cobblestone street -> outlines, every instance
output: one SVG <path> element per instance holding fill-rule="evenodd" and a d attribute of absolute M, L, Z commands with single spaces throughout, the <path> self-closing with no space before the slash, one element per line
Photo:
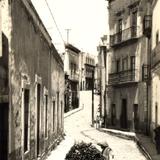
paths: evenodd
<path fill-rule="evenodd" d="M 115 157 L 116 160 L 144 160 L 146 159 L 143 155 L 138 148 L 138 147 L 135 142 L 131 140 L 127 140 L 117 137 L 111 135 L 106 133 L 101 132 L 90 126 L 91 124 L 91 107 L 87 107 L 89 106 L 86 104 L 83 109 L 78 112 L 74 114 L 73 114 L 65 119 L 65 125 L 64 123 L 66 134 L 71 137 L 76 141 L 80 141 L 91 142 L 95 144 L 98 142 L 107 141 L 109 145 L 112 149 L 114 153 Z"/>

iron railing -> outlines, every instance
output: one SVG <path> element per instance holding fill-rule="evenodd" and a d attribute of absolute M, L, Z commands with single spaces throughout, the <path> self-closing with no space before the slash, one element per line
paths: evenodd
<path fill-rule="evenodd" d="M 137 34 L 138 28 L 137 26 L 133 26 L 124 30 L 122 30 L 122 31 L 110 36 L 110 45 L 113 46 L 129 40 L 135 38 L 137 38 Z"/>
<path fill-rule="evenodd" d="M 137 79 L 135 79 L 136 75 L 136 70 L 125 70 L 127 71 L 122 71 L 117 73 L 113 73 L 109 74 L 109 84 L 117 84 L 127 82 L 133 82 Z"/>
<path fill-rule="evenodd" d="M 78 81 L 79 79 L 79 74 L 75 73 L 71 73 L 71 75 L 69 77 L 70 79 Z"/>

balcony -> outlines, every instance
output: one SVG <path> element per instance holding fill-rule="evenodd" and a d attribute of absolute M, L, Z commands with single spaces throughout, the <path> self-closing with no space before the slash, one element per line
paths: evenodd
<path fill-rule="evenodd" d="M 135 82 L 136 78 L 135 80 L 136 74 L 136 70 L 125 70 L 127 71 L 122 71 L 117 73 L 113 73 L 109 74 L 109 84 L 112 85 L 120 84 L 124 83 Z"/>
<path fill-rule="evenodd" d="M 75 81 L 79 81 L 79 74 L 75 73 L 71 73 L 69 77 L 69 79 Z"/>
<path fill-rule="evenodd" d="M 111 47 L 113 47 L 117 45 L 121 44 L 125 42 L 127 42 L 131 40 L 134 40 L 138 38 L 137 34 L 138 28 L 137 26 L 133 26 L 124 30 L 122 30 L 122 31 L 110 36 L 110 43 Z"/>
<path fill-rule="evenodd" d="M 151 63 L 152 68 L 157 65 L 160 61 L 160 43 L 158 43 L 158 44 L 154 49 L 152 52 Z"/>

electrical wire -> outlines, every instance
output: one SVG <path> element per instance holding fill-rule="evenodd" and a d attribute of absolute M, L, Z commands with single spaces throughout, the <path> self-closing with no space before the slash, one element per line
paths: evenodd
<path fill-rule="evenodd" d="M 65 42 L 59 28 L 54 17 L 54 16 L 48 3 L 47 0 L 45 0 L 46 4 L 48 8 L 52 18 L 54 22 L 58 32 L 64 44 L 65 44 Z"/>

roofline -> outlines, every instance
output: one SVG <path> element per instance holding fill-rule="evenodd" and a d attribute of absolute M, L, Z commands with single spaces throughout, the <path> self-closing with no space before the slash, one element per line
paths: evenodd
<path fill-rule="evenodd" d="M 69 49 L 77 53 L 78 53 L 82 52 L 77 48 L 71 44 L 67 43 L 66 45 L 65 43 L 65 48 L 68 49 Z"/>
<path fill-rule="evenodd" d="M 50 46 L 52 42 L 52 39 L 43 23 L 36 10 L 31 1 L 32 0 L 21 0 L 21 1 L 29 14 L 30 15 L 32 19 L 34 24 L 36 24 L 36 26 L 37 26 L 39 30 L 42 34 Z"/>
<path fill-rule="evenodd" d="M 64 64 L 62 59 L 58 52 L 57 51 L 54 45 L 52 43 L 51 46 L 51 52 L 55 58 L 56 60 L 60 65 L 62 69 L 64 68 Z M 54 53 L 54 51 L 55 51 L 55 52 Z"/>

